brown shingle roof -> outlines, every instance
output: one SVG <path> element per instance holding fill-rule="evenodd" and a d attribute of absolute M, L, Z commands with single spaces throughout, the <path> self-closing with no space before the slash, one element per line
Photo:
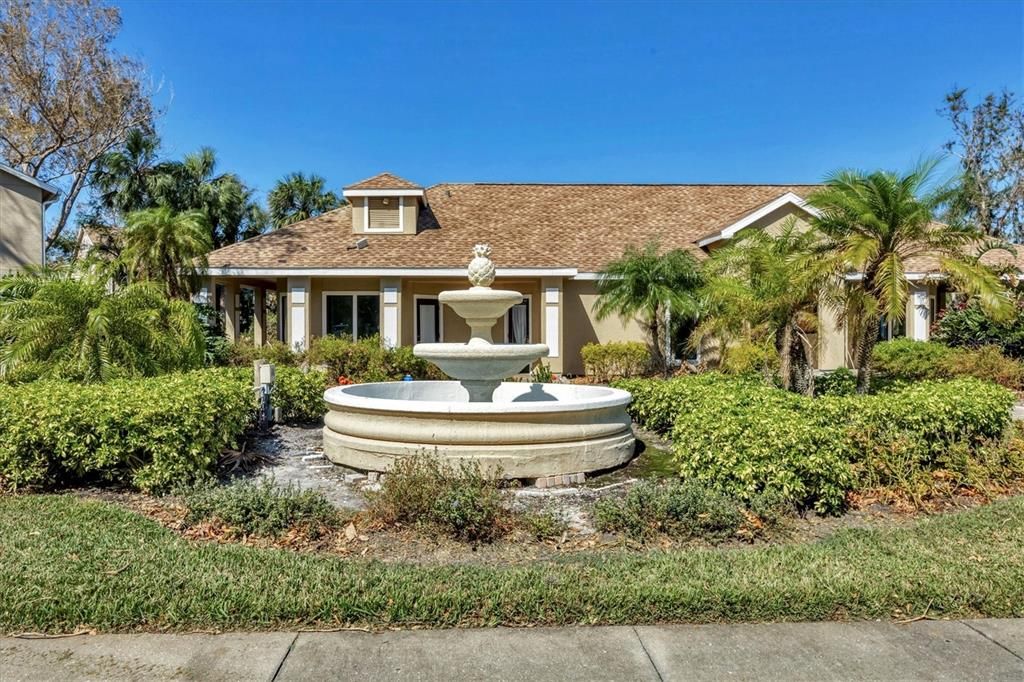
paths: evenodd
<path fill-rule="evenodd" d="M 384 172 L 368 178 L 343 188 L 347 190 L 350 189 L 422 189 L 422 186 L 388 172 Z"/>
<path fill-rule="evenodd" d="M 790 191 L 804 197 L 816 186 L 806 185 L 590 185 L 558 184 L 440 184 L 425 190 L 426 207 L 421 208 L 417 235 L 365 235 L 370 246 L 359 250 L 349 249 L 357 237 L 352 233 L 351 214 L 347 206 L 288 227 L 216 250 L 209 255 L 210 267 L 465 267 L 475 243 L 490 242 L 498 267 L 574 267 L 583 272 L 596 272 L 621 254 L 626 245 L 658 240 L 663 248 L 686 248 L 703 257 L 694 242 L 728 217 L 742 215 Z"/>

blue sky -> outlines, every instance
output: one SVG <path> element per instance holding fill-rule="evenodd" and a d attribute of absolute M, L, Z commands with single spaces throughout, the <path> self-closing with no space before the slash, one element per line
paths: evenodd
<path fill-rule="evenodd" d="M 950 131 L 935 111 L 954 83 L 980 93 L 1005 87 L 1024 93 L 1024 2 L 1015 2 L 559 3 L 521 2 L 312 3 L 166 2 L 122 3 L 123 28 L 117 48 L 143 59 L 164 88 L 159 97 L 168 107 L 160 125 L 167 155 L 177 156 L 205 144 L 215 148 L 224 166 L 263 192 L 290 170 L 317 171 L 334 189 L 385 169 L 425 184 L 446 181 L 655 182 L 814 182 L 836 167 L 907 168 L 921 156 L 936 153 Z"/>

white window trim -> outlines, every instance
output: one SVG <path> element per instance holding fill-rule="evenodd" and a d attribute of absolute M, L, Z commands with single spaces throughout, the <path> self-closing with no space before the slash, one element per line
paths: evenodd
<path fill-rule="evenodd" d="M 413 335 L 414 343 L 418 343 L 419 319 L 419 313 L 418 300 L 430 300 L 437 301 L 438 305 L 438 342 L 444 342 L 444 308 L 439 299 L 439 295 L 423 295 L 417 294 L 413 296 L 414 310 L 413 309 L 414 324 Z"/>
<path fill-rule="evenodd" d="M 398 196 L 399 202 L 398 211 L 399 209 L 399 225 L 397 228 L 393 227 L 381 228 L 371 228 L 369 217 L 369 198 L 363 201 L 364 224 L 364 232 L 369 233 L 400 233 L 405 231 L 404 216 L 404 196 Z M 390 194 L 380 198 L 392 198 Z"/>
<path fill-rule="evenodd" d="M 733 237 L 736 233 L 760 219 L 787 205 L 792 205 L 805 211 L 814 216 L 820 216 L 820 211 L 807 203 L 805 199 L 792 192 L 786 192 L 769 203 L 749 213 L 737 221 L 725 227 L 715 234 L 706 237 L 697 241 L 697 245 L 702 248 L 711 244 Z"/>
<path fill-rule="evenodd" d="M 533 343 L 534 330 L 533 311 L 532 294 L 523 294 L 523 301 L 528 303 L 528 336 L 525 344 Z M 510 343 L 508 331 L 508 319 L 509 311 L 506 311 L 502 318 L 503 333 L 504 343 Z"/>
<path fill-rule="evenodd" d="M 380 291 L 324 291 L 322 294 L 322 301 L 321 310 L 322 314 L 321 335 L 326 337 L 330 335 L 327 330 L 327 298 L 330 296 L 348 296 L 353 298 L 352 319 L 353 331 L 353 340 L 358 340 L 357 313 L 358 315 L 357 302 L 353 299 L 357 296 L 377 296 L 379 303 L 378 322 L 378 334 L 381 334 L 382 321 L 381 320 L 381 312 L 383 308 L 382 297 Z"/>

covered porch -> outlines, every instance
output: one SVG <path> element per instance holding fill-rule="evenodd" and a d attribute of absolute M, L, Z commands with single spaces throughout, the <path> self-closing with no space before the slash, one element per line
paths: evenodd
<path fill-rule="evenodd" d="M 437 299 L 442 291 L 469 287 L 463 271 L 433 275 L 411 274 L 307 274 L 283 277 L 275 273 L 210 272 L 197 298 L 214 308 L 223 321 L 225 337 L 234 342 L 247 337 L 257 346 L 278 340 L 298 351 L 307 350 L 312 339 L 328 335 L 358 339 L 378 335 L 383 343 L 393 347 L 419 343 L 468 341 L 470 333 L 468 325 Z M 563 325 L 566 275 L 553 274 L 548 276 L 517 274 L 501 276 L 501 272 L 492 287 L 522 292 L 524 299 L 495 324 L 491 334 L 495 343 L 546 343 L 552 351 L 545 361 L 554 372 L 563 372 Z"/>

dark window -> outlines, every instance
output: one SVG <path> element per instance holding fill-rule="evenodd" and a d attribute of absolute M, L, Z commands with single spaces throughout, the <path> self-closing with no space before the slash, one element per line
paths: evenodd
<path fill-rule="evenodd" d="M 516 344 L 524 344 L 529 343 L 530 335 L 530 315 L 529 300 L 525 298 L 522 302 L 510 308 L 506 315 L 506 334 L 509 343 Z"/>
<path fill-rule="evenodd" d="M 359 295 L 341 294 L 327 295 L 325 304 L 326 326 L 325 332 L 330 335 L 352 337 L 355 331 L 355 338 L 363 338 L 379 334 L 380 299 L 378 294 Z"/>
<path fill-rule="evenodd" d="M 416 337 L 416 343 L 432 343 L 441 341 L 440 320 L 440 305 L 437 299 L 416 299 L 416 306 L 417 310 L 416 315 L 417 322 Z"/>

